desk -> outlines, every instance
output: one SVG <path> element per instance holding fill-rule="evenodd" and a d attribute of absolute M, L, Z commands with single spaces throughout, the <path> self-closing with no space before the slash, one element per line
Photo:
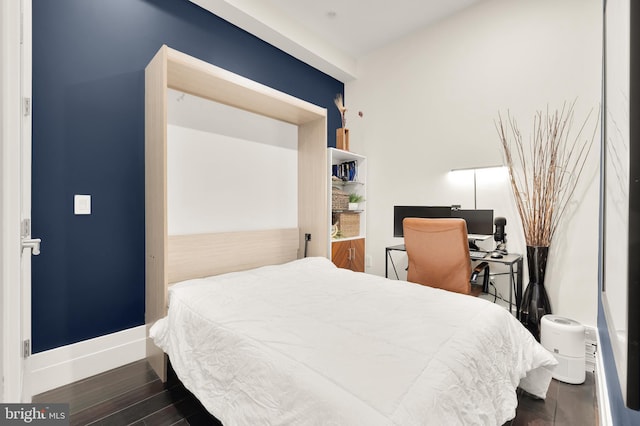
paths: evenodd
<path fill-rule="evenodd" d="M 520 319 L 520 307 L 522 299 L 522 284 L 523 262 L 523 256 L 515 253 L 511 253 L 499 258 L 491 258 L 488 254 L 485 258 L 479 259 L 472 259 L 472 261 L 485 261 L 489 263 L 502 264 L 509 267 L 510 284 L 509 287 L 509 309 L 510 313 L 514 313 L 512 309 L 513 291 L 515 288 L 515 297 L 516 305 L 515 314 L 516 318 Z M 406 251 L 405 244 L 391 246 L 385 247 L 385 277 L 388 277 L 388 264 L 390 260 L 397 279 L 398 275 L 395 265 L 391 256 L 392 251 Z M 514 271 L 514 265 L 517 268 Z"/>

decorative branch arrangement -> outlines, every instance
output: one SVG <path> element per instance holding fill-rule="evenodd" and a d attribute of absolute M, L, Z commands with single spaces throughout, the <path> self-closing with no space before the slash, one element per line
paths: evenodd
<path fill-rule="evenodd" d="M 342 94 L 338 93 L 334 99 L 334 102 L 339 111 L 341 116 L 342 126 L 343 129 L 346 128 L 346 113 L 347 109 L 344 104 Z"/>
<path fill-rule="evenodd" d="M 539 111 L 534 115 L 533 130 L 530 147 L 524 144 L 516 120 L 507 112 L 506 123 L 500 114 L 495 124 L 500 138 L 519 215 L 522 221 L 527 245 L 537 247 L 549 247 L 560 221 L 575 191 L 576 186 L 595 138 L 599 122 L 596 115 L 596 122 L 590 139 L 584 134 L 593 111 L 589 111 L 576 136 L 570 135 L 573 124 L 575 100 L 570 104 L 564 103 L 561 110 L 550 112 L 548 106 L 546 112 Z"/>

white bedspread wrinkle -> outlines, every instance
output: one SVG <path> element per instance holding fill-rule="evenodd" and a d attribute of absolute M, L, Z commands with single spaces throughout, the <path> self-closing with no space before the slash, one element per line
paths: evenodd
<path fill-rule="evenodd" d="M 224 425 L 500 425 L 514 417 L 517 400 L 515 390 L 521 381 L 526 390 L 543 398 L 551 378 L 550 368 L 557 362 L 512 315 L 502 308 L 484 300 L 419 285 L 336 268 L 328 259 L 307 258 L 285 264 L 183 282 L 170 288 L 169 314 L 151 328 L 151 337 L 168 355 L 179 378 Z"/>

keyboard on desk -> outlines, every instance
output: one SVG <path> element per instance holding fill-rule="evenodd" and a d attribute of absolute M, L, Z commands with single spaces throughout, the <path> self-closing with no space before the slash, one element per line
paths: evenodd
<path fill-rule="evenodd" d="M 485 258 L 488 253 L 483 251 L 480 251 L 470 250 L 470 255 L 471 259 L 481 259 Z"/>

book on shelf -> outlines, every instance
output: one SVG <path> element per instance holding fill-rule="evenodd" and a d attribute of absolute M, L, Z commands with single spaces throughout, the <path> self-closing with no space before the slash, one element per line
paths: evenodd
<path fill-rule="evenodd" d="M 344 181 L 357 181 L 357 161 L 347 161 L 342 163 L 333 165 L 332 168 L 332 174 L 340 179 Z"/>

